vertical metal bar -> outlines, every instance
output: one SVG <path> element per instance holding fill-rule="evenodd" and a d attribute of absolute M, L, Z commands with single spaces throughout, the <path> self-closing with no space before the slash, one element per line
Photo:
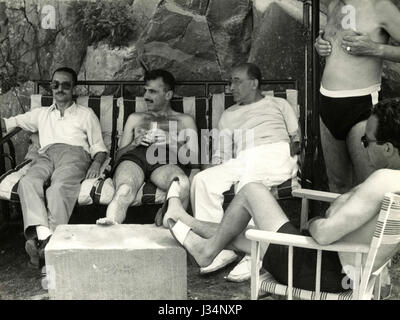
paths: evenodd
<path fill-rule="evenodd" d="M 293 246 L 289 246 L 288 269 L 288 300 L 293 300 Z"/>
<path fill-rule="evenodd" d="M 318 154 L 319 132 L 319 96 L 320 74 L 320 64 L 319 57 L 316 50 L 312 50 L 312 85 L 311 89 L 312 93 L 312 128 L 311 126 L 313 140 L 312 145 L 313 163 L 317 158 Z M 310 45 L 313 49 L 314 41 L 318 36 L 320 25 L 320 5 L 319 0 L 312 0 L 312 18 L 311 31 L 312 35 L 310 38 Z M 314 186 L 314 176 L 312 182 L 312 186 Z"/>

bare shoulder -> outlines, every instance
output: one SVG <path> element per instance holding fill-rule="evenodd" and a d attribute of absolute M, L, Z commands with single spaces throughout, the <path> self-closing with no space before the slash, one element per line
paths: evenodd
<path fill-rule="evenodd" d="M 145 120 L 146 116 L 146 114 L 144 113 L 131 113 L 127 119 L 125 126 L 128 126 L 135 127 L 139 125 Z"/>
<path fill-rule="evenodd" d="M 191 115 L 183 113 L 178 113 L 177 111 L 177 113 L 175 116 L 178 121 L 181 122 L 182 126 L 185 127 L 191 128 L 194 126 L 196 126 L 194 118 Z"/>
<path fill-rule="evenodd" d="M 377 14 L 383 18 L 388 17 L 389 17 L 394 13 L 399 12 L 400 7 L 400 3 L 396 6 L 393 1 L 389 0 L 375 0 L 374 6 Z"/>
<path fill-rule="evenodd" d="M 368 191 L 383 194 L 387 192 L 396 192 L 400 191 L 400 170 L 386 169 L 379 169 L 370 175 L 365 182 L 364 182 L 359 186 Z"/>

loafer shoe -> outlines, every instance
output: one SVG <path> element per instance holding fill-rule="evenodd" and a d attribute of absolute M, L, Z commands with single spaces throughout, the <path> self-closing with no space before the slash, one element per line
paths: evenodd
<path fill-rule="evenodd" d="M 215 258 L 212 263 L 208 266 L 206 267 L 200 268 L 200 274 L 207 274 L 213 272 L 214 272 L 223 268 L 229 264 L 237 260 L 238 256 L 234 251 L 230 250 L 222 250 Z"/>
<path fill-rule="evenodd" d="M 249 255 L 245 255 L 242 259 L 228 275 L 226 278 L 226 280 L 234 282 L 242 282 L 250 279 L 251 277 L 251 258 Z M 257 266 L 259 271 L 261 268 L 261 261 L 258 261 Z"/>

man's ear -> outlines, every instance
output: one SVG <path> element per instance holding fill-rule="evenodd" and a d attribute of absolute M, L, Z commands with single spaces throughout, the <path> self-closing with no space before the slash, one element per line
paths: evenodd
<path fill-rule="evenodd" d="M 253 82 L 254 80 L 254 84 L 253 89 L 256 90 L 259 88 L 259 83 L 258 79 L 254 79 Z"/>
<path fill-rule="evenodd" d="M 173 97 L 173 92 L 174 91 L 171 90 L 167 91 L 165 95 L 167 100 L 171 100 Z"/>
<path fill-rule="evenodd" d="M 386 153 L 390 156 L 392 156 L 394 152 L 398 152 L 397 151 L 391 142 L 386 142 L 384 148 L 385 153 Z"/>

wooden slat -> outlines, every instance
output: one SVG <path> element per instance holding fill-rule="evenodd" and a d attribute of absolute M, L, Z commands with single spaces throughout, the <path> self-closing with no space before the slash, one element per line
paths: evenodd
<path fill-rule="evenodd" d="M 293 246 L 289 246 L 288 257 L 288 300 L 293 300 Z"/>
<path fill-rule="evenodd" d="M 312 237 L 308 237 L 299 235 L 285 234 L 254 229 L 246 230 L 246 237 L 251 240 L 262 241 L 264 242 L 277 244 L 307 248 L 320 250 L 342 252 L 355 252 L 366 253 L 369 251 L 370 247 L 364 244 L 350 243 L 338 241 L 330 245 L 323 246 L 318 244 Z"/>
<path fill-rule="evenodd" d="M 306 198 L 312 200 L 322 201 L 327 202 L 333 202 L 335 199 L 341 195 L 338 193 L 333 193 L 315 190 L 307 189 L 297 189 L 292 192 L 293 197 Z"/>
<path fill-rule="evenodd" d="M 353 299 L 355 300 L 359 300 L 363 297 L 360 296 L 363 294 L 360 290 L 361 267 L 362 259 L 362 253 L 358 252 L 355 255 L 355 266 L 353 284 Z"/>

